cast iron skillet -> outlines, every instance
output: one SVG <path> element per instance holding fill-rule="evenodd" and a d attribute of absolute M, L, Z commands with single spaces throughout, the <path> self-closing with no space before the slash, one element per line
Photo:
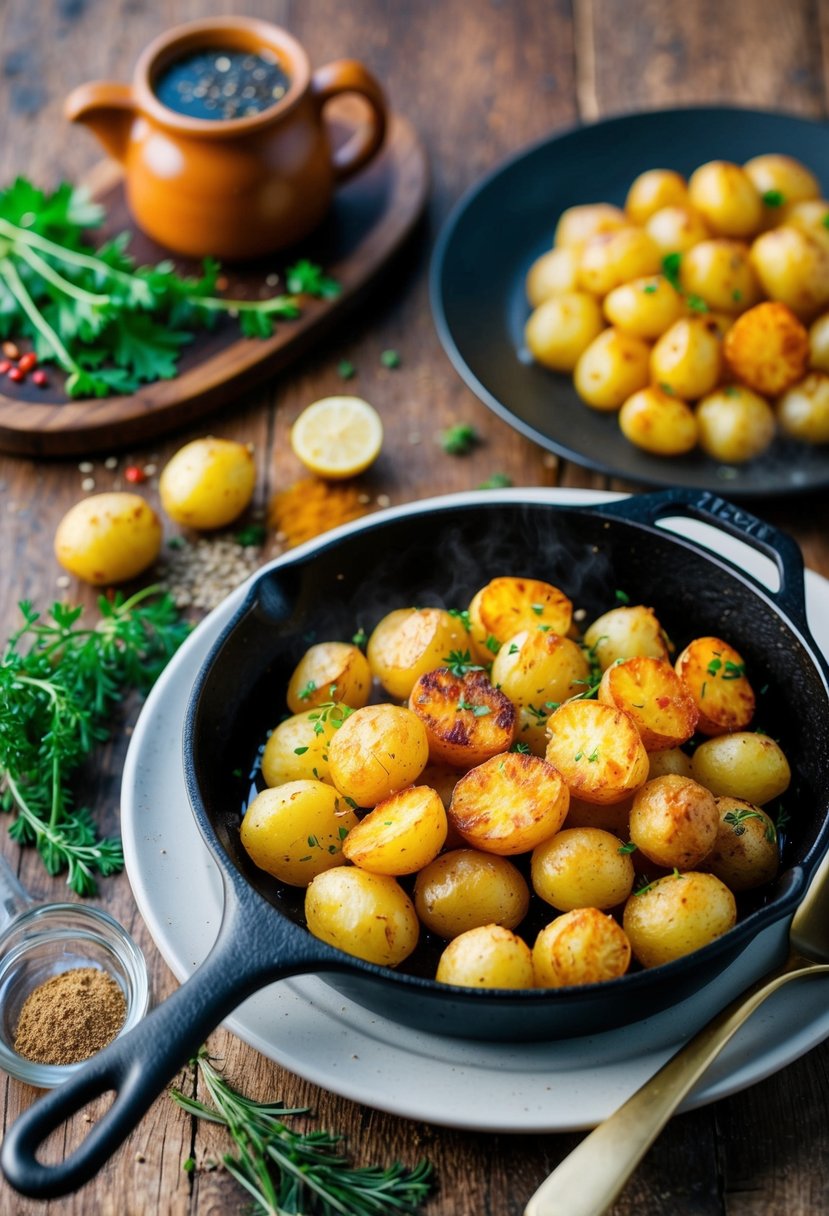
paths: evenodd
<path fill-rule="evenodd" d="M 192 978 L 127 1035 L 90 1060 L 70 1081 L 41 1099 L 14 1124 L 2 1147 L 2 1167 L 11 1185 L 42 1200 L 76 1189 L 96 1172 L 134 1127 L 162 1088 L 223 1018 L 263 984 L 297 973 L 316 971 L 348 996 L 392 1019 L 442 1034 L 518 1041 L 589 1033 L 635 1021 L 683 1000 L 727 968 L 761 929 L 778 925 L 781 952 L 786 924 L 829 840 L 829 820 L 824 765 L 829 749 L 829 672 L 806 625 L 802 560 L 794 541 L 707 491 L 675 490 L 584 509 L 521 501 L 514 492 L 474 501 L 445 498 L 372 519 L 264 570 L 210 653 L 193 688 L 186 721 L 184 742 L 188 789 L 197 823 L 221 870 L 225 893 L 224 915 L 216 945 Z M 239 842 L 240 807 L 247 792 L 236 771 L 247 772 L 257 744 L 281 714 L 288 675 L 312 639 L 349 638 L 360 623 L 369 628 L 389 609 L 411 603 L 465 606 L 478 586 L 504 572 L 538 576 L 563 587 L 590 618 L 614 603 L 619 588 L 635 602 L 653 603 L 677 644 L 706 633 L 724 636 L 742 652 L 757 684 L 768 681 L 758 716 L 764 728 L 782 739 L 795 775 L 791 830 L 781 875 L 767 895 L 729 934 L 694 954 L 655 970 L 635 972 L 610 983 L 555 991 L 485 991 L 442 986 L 423 975 L 395 972 L 358 960 L 318 942 L 297 924 L 303 899 L 251 866 Z M 774 559 L 781 587 L 773 593 L 710 551 L 655 526 L 660 517 L 691 515 L 718 525 Z M 46 1136 L 95 1097 L 112 1089 L 116 1099 L 79 1148 L 61 1165 L 42 1165 L 34 1155 Z"/>

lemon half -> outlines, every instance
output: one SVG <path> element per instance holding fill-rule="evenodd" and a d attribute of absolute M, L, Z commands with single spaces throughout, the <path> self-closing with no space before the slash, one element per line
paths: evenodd
<path fill-rule="evenodd" d="M 312 472 L 324 478 L 339 479 L 357 475 L 370 466 L 380 453 L 383 439 L 383 427 L 379 414 L 370 404 L 361 398 L 350 396 L 333 396 L 321 399 L 310 405 L 300 414 L 293 426 L 290 438 L 292 449 L 301 462 Z"/>

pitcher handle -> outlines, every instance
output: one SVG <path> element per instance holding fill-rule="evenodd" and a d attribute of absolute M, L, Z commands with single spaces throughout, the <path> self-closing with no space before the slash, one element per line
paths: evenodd
<path fill-rule="evenodd" d="M 332 97 L 346 93 L 355 93 L 367 100 L 370 110 L 367 120 L 358 127 L 344 145 L 335 151 L 332 158 L 335 180 L 343 181 L 352 176 L 370 161 L 380 149 L 385 135 L 388 113 L 386 99 L 378 82 L 359 61 L 348 59 L 341 59 L 322 66 L 313 73 L 310 90 L 322 109 Z"/>

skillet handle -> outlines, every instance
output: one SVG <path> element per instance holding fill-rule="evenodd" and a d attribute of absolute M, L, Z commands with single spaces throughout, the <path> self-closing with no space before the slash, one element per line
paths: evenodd
<path fill-rule="evenodd" d="M 191 978 L 128 1033 L 95 1056 L 69 1080 L 37 1101 L 15 1122 L 3 1140 L 0 1165 L 11 1186 L 24 1195 L 43 1200 L 70 1193 L 89 1181 L 123 1142 L 181 1066 L 194 1056 L 210 1032 L 241 1002 L 264 983 L 319 966 L 322 952 L 301 930 L 278 917 L 268 921 L 268 931 L 256 940 L 255 926 L 241 917 L 239 907 L 230 898 L 218 937 L 211 952 Z M 116 1099 L 69 1158 L 58 1164 L 42 1164 L 35 1156 L 46 1137 L 93 1099 L 114 1090 Z"/>
<path fill-rule="evenodd" d="M 693 517 L 724 530 L 770 558 L 777 568 L 780 579 L 779 590 L 764 589 L 783 611 L 808 632 L 805 595 L 804 566 L 801 550 L 793 538 L 739 506 L 709 491 L 680 488 L 665 491 L 638 495 L 596 507 L 597 512 L 651 525 L 668 516 L 681 515 Z"/>

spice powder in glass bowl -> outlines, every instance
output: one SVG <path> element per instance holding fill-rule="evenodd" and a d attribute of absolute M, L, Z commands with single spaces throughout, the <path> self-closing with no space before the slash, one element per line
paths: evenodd
<path fill-rule="evenodd" d="M 106 972 L 96 967 L 78 967 L 59 973 L 33 989 L 23 1004 L 15 1035 L 14 1048 L 18 1054 L 32 1061 L 52 1065 L 68 1065 L 87 1059 L 105 1047 L 116 1037 L 126 1018 L 126 1002 L 124 994 L 117 982 Z"/>

